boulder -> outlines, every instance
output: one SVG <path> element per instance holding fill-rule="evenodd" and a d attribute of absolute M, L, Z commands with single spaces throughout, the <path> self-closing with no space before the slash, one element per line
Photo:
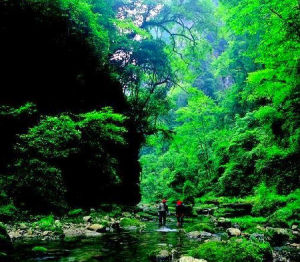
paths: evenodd
<path fill-rule="evenodd" d="M 295 248 L 300 249 L 300 244 L 298 243 L 292 243 L 289 245 Z"/>
<path fill-rule="evenodd" d="M 193 232 L 189 232 L 187 235 L 189 238 L 196 239 L 200 237 L 201 232 L 197 231 L 191 231 Z"/>
<path fill-rule="evenodd" d="M 178 262 L 207 262 L 207 260 L 202 259 L 198 259 L 188 256 L 182 256 L 179 260 Z"/>
<path fill-rule="evenodd" d="M 87 229 L 92 231 L 99 232 L 97 233 L 105 232 L 106 230 L 104 226 L 99 224 L 93 224 L 89 226 L 88 225 Z"/>
<path fill-rule="evenodd" d="M 87 223 L 87 222 L 91 222 L 92 219 L 91 216 L 84 216 L 83 219 L 83 221 Z"/>
<path fill-rule="evenodd" d="M 213 237 L 213 234 L 209 232 L 202 231 L 200 234 L 200 237 L 198 237 L 202 240 L 204 240 L 209 239 Z"/>
<path fill-rule="evenodd" d="M 212 238 L 214 235 L 211 233 L 203 231 L 199 232 L 200 231 L 193 231 L 191 232 L 186 235 L 190 238 L 200 240 L 204 240 Z"/>
<path fill-rule="evenodd" d="M 225 231 L 231 236 L 235 236 L 233 237 L 240 236 L 241 235 L 241 231 L 239 229 L 235 228 L 229 228 Z"/>

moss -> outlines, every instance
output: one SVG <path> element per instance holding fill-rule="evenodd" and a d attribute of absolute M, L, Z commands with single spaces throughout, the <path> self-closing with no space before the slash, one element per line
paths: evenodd
<path fill-rule="evenodd" d="M 213 233 L 215 233 L 215 230 L 213 225 L 211 224 L 201 223 L 197 223 L 199 224 L 192 225 L 185 228 L 186 233 L 187 232 L 198 231 L 203 231 Z"/>
<path fill-rule="evenodd" d="M 123 228 L 134 226 L 137 227 L 143 227 L 145 224 L 138 220 L 133 218 L 122 218 L 120 222 L 120 226 Z"/>
<path fill-rule="evenodd" d="M 249 233 L 256 232 L 257 232 L 256 226 L 263 224 L 267 221 L 267 218 L 263 217 L 255 217 L 249 216 L 245 216 L 243 217 L 234 218 L 230 219 L 233 224 L 238 224 L 242 230 L 244 230 Z"/>
<path fill-rule="evenodd" d="M 83 213 L 83 210 L 81 209 L 72 209 L 74 210 L 70 210 L 68 213 L 69 216 L 76 216 Z"/>
<path fill-rule="evenodd" d="M 225 242 L 221 242 L 213 241 L 201 244 L 199 247 L 190 251 L 188 254 L 196 258 L 206 259 L 209 262 L 237 262 L 242 261 L 255 262 L 268 260 L 272 257 L 271 250 L 269 243 L 263 243 L 255 242 L 244 239 L 232 239 L 231 241 Z"/>
<path fill-rule="evenodd" d="M 37 252 L 39 252 L 44 253 L 48 251 L 48 249 L 44 247 L 40 246 L 36 246 L 32 248 L 32 251 Z"/>
<path fill-rule="evenodd" d="M 289 202 L 286 206 L 281 208 L 277 210 L 271 215 L 269 216 L 268 220 L 268 224 L 274 227 L 290 227 L 294 224 L 295 224 L 299 225 L 300 221 L 300 196 L 298 194 L 297 198 L 296 200 L 289 200 L 292 202 Z M 299 194 L 300 190 L 298 193 Z"/>

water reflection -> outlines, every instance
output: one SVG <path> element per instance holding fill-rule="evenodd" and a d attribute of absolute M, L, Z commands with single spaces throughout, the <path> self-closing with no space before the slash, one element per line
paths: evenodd
<path fill-rule="evenodd" d="M 191 241 L 187 239 L 184 233 L 176 230 L 174 232 L 175 225 L 168 225 L 170 230 L 166 230 L 162 232 L 157 231 L 157 225 L 154 223 L 149 223 L 146 228 L 145 232 L 133 232 L 111 233 L 106 233 L 99 237 L 93 238 L 78 239 L 74 241 L 62 241 L 18 243 L 16 247 L 15 261 L 20 262 L 44 261 L 73 262 L 95 262 L 99 261 L 108 262 L 138 262 L 149 261 L 148 256 L 151 251 L 158 249 L 164 249 L 175 250 L 179 253 L 185 253 L 192 246 L 196 244 L 195 241 Z M 48 248 L 48 253 L 41 255 L 36 255 L 31 250 L 34 245 L 40 245 Z"/>

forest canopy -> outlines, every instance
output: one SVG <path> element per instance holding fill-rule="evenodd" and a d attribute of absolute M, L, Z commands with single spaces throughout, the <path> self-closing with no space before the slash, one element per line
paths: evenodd
<path fill-rule="evenodd" d="M 0 204 L 6 207 L 13 206 L 40 211 L 65 209 L 71 206 L 94 206 L 101 202 L 121 202 L 134 205 L 140 201 L 153 202 L 162 197 L 173 199 L 181 198 L 190 203 L 207 193 L 222 196 L 246 196 L 255 193 L 260 184 L 271 187 L 281 194 L 288 194 L 299 187 L 299 145 L 300 141 L 299 116 L 299 3 L 295 0 L 280 1 L 250 0 L 84 0 L 0 0 L 1 41 L 0 45 L 2 93 L 0 99 L 0 181 L 1 189 Z"/>

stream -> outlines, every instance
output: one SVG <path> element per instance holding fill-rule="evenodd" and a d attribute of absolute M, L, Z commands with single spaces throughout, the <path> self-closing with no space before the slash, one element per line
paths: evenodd
<path fill-rule="evenodd" d="M 168 225 L 168 228 L 159 229 L 155 222 L 147 222 L 146 229 L 141 232 L 131 231 L 104 233 L 101 236 L 77 239 L 54 241 L 34 241 L 32 240 L 27 242 L 23 240 L 15 243 L 14 261 L 19 262 L 47 261 L 70 262 L 95 262 L 99 261 L 110 262 L 118 262 L 149 261 L 149 253 L 157 248 L 164 249 L 175 249 L 179 255 L 185 253 L 192 247 L 198 244 L 197 241 L 190 240 L 185 233 L 177 230 L 175 221 L 171 221 Z M 42 246 L 48 248 L 47 252 L 38 254 L 32 251 L 33 246 Z"/>

